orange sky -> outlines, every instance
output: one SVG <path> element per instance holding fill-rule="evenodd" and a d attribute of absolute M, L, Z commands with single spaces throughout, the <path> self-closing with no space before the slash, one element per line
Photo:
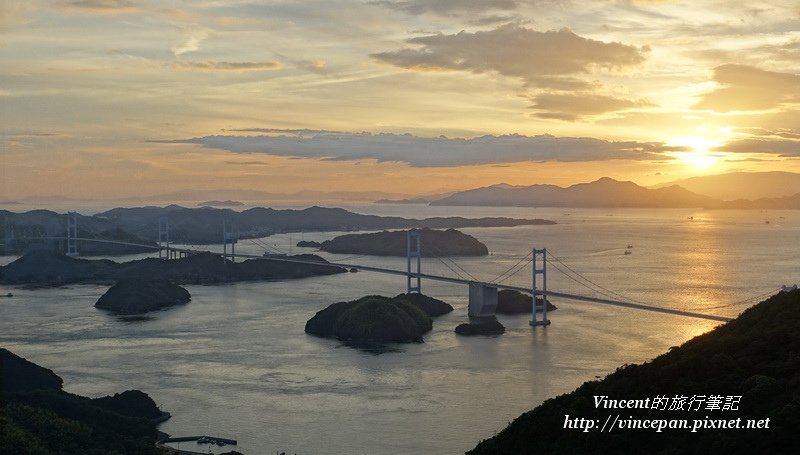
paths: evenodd
<path fill-rule="evenodd" d="M 109 199 L 193 189 L 234 188 L 286 193 L 301 191 L 375 191 L 403 195 L 435 193 L 505 182 L 520 185 L 539 183 L 571 184 L 608 176 L 647 185 L 692 176 L 738 170 L 800 170 L 800 8 L 796 1 L 730 2 L 716 1 L 622 0 L 589 2 L 504 0 L 272 1 L 64 1 L 0 2 L 0 200 L 20 200 L 40 195 Z"/>

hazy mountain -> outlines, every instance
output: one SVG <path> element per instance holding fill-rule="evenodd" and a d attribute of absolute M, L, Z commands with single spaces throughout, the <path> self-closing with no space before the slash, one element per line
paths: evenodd
<path fill-rule="evenodd" d="M 745 199 L 740 199 L 732 201 L 725 201 L 722 207 L 732 209 L 800 209 L 800 192 L 794 195 L 777 198 L 763 198 L 752 201 Z"/>
<path fill-rule="evenodd" d="M 632 182 L 622 182 L 605 177 L 593 182 L 578 184 L 564 188 L 553 185 L 515 186 L 502 184 L 455 193 L 451 196 L 434 201 L 431 205 L 547 207 L 631 207 L 654 208 L 707 207 L 719 207 L 722 201 L 694 193 L 678 186 L 655 189 L 644 188 Z"/>
<path fill-rule="evenodd" d="M 724 200 L 748 199 L 753 200 L 763 198 L 776 198 L 800 193 L 800 174 L 790 172 L 774 171 L 772 172 L 736 172 L 714 175 L 693 177 L 655 185 L 650 188 L 659 188 L 677 185 L 696 193 Z"/>
<path fill-rule="evenodd" d="M 447 197 L 455 193 L 451 191 L 451 192 L 433 194 L 410 198 L 396 199 L 380 199 L 373 202 L 381 204 L 427 204 L 434 201 Z"/>

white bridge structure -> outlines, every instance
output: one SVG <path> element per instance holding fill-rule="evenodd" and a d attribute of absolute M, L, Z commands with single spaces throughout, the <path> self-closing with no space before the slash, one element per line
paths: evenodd
<path fill-rule="evenodd" d="M 77 222 L 74 212 L 69 212 L 66 237 L 36 237 L 27 239 L 56 240 L 67 240 L 67 255 L 78 256 L 78 242 L 94 242 L 148 248 L 158 252 L 159 258 L 167 260 L 180 258 L 199 253 L 211 253 L 233 262 L 238 258 L 255 259 L 264 259 L 294 263 L 337 266 L 345 269 L 395 275 L 406 277 L 408 293 L 420 293 L 422 280 L 440 281 L 468 286 L 469 294 L 468 312 L 470 317 L 479 318 L 494 317 L 498 301 L 498 290 L 512 290 L 531 295 L 533 299 L 530 323 L 531 327 L 551 325 L 547 310 L 548 298 L 557 298 L 594 303 L 721 322 L 727 322 L 732 318 L 657 306 L 636 302 L 595 297 L 549 290 L 547 284 L 548 253 L 546 248 L 532 248 L 530 253 L 522 259 L 532 263 L 530 287 L 522 287 L 496 282 L 490 282 L 424 273 L 422 269 L 422 252 L 421 231 L 413 228 L 407 232 L 406 270 L 401 270 L 344 262 L 323 262 L 289 256 L 273 255 L 236 254 L 234 248 L 238 241 L 238 234 L 229 220 L 223 221 L 223 252 L 174 247 L 169 240 L 169 224 L 165 217 L 158 220 L 158 241 L 157 245 L 83 237 L 77 237 Z"/>

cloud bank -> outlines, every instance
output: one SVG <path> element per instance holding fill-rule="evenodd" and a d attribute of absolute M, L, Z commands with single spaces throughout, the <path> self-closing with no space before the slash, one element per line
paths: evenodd
<path fill-rule="evenodd" d="M 557 137 L 549 135 L 528 136 L 518 135 L 487 135 L 469 139 L 440 137 L 431 138 L 414 136 L 409 134 L 324 132 L 310 133 L 314 130 L 298 130 L 298 134 L 262 135 L 253 136 L 221 135 L 153 142 L 198 144 L 208 148 L 240 153 L 261 153 L 278 156 L 299 157 L 333 160 L 358 160 L 369 159 L 384 162 L 403 162 L 415 167 L 440 167 L 507 163 L 527 161 L 555 161 L 566 162 L 610 160 L 614 159 L 637 160 L 666 159 L 660 152 L 680 150 L 674 147 L 668 149 L 664 144 L 656 142 L 612 141 L 583 137 Z M 288 130 L 271 130 L 284 132 Z"/>
<path fill-rule="evenodd" d="M 463 31 L 452 35 L 438 34 L 412 38 L 405 41 L 412 46 L 393 51 L 370 54 L 377 61 L 408 69 L 427 71 L 450 71 L 457 70 L 478 73 L 494 72 L 507 76 L 520 78 L 529 85 L 539 87 L 562 88 L 560 76 L 587 73 L 597 69 L 620 69 L 644 62 L 648 47 L 639 48 L 616 42 L 605 42 L 584 38 L 567 29 L 542 32 L 514 24 L 507 24 L 490 31 L 467 32 Z"/>

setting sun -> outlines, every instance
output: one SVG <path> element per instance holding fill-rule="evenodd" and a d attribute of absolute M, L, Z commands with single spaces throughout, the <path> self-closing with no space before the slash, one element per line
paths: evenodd
<path fill-rule="evenodd" d="M 678 158 L 684 163 L 697 169 L 704 170 L 708 169 L 717 164 L 723 154 L 709 151 L 722 145 L 722 140 L 711 140 L 705 137 L 695 136 L 676 138 L 669 142 L 670 145 L 684 147 L 691 150 L 684 152 L 677 152 L 673 155 Z"/>

